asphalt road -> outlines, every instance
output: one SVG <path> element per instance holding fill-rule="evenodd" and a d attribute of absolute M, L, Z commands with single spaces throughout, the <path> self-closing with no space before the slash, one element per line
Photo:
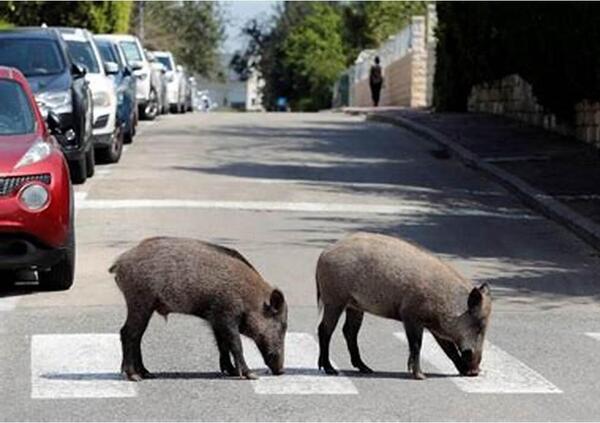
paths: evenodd
<path fill-rule="evenodd" d="M 0 297 L 0 420 L 253 420 L 379 420 L 600 420 L 600 370 L 599 255 L 563 228 L 526 209 L 499 186 L 436 151 L 436 146 L 397 128 L 339 114 L 214 114 L 163 117 L 143 128 L 118 165 L 100 167 L 92 181 L 77 188 L 77 273 L 74 288 L 64 293 L 37 293 L 29 287 L 5 288 Z M 446 258 L 476 282 L 488 281 L 493 289 L 494 309 L 480 378 L 457 378 L 437 348 L 426 343 L 423 353 L 426 381 L 413 381 L 406 372 L 407 349 L 399 323 L 368 316 L 359 337 L 365 361 L 377 372 L 364 377 L 352 370 L 340 328 L 334 333 L 332 358 L 343 373 L 335 378 L 316 371 L 316 343 L 315 264 L 321 249 L 346 234 L 360 230 L 399 235 L 417 242 Z M 215 344 L 206 325 L 198 319 L 176 315 L 153 319 L 143 341 L 145 363 L 159 378 L 137 384 L 120 380 L 118 332 L 126 315 L 123 300 L 107 270 L 115 256 L 144 238 L 156 235 L 193 236 L 239 249 L 269 281 L 284 291 L 290 306 L 286 376 L 263 376 L 257 381 L 246 381 L 220 376 Z M 245 353 L 255 367 L 264 367 L 246 343 Z"/>

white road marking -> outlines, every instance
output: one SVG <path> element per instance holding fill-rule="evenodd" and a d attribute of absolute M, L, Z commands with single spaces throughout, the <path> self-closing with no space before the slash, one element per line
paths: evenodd
<path fill-rule="evenodd" d="M 586 332 L 585 335 L 594 339 L 600 341 L 600 332 Z"/>
<path fill-rule="evenodd" d="M 304 179 L 288 179 L 266 178 L 253 178 L 248 180 L 244 179 L 244 182 L 272 185 L 300 184 L 312 186 L 334 186 L 360 188 L 369 188 L 395 190 L 409 192 L 433 194 L 443 194 L 447 195 L 451 193 L 456 194 L 461 194 L 477 196 L 494 196 L 496 197 L 506 195 L 497 191 L 486 191 L 462 189 L 452 189 L 440 190 L 431 188 L 398 184 L 390 183 L 351 182 L 323 181 Z M 239 183 L 236 179 L 233 183 Z"/>
<path fill-rule="evenodd" d="M 119 370 L 121 358 L 121 349 L 119 336 L 115 334 L 50 334 L 46 335 L 33 335 L 31 342 L 31 397 L 35 399 L 64 398 L 100 398 L 133 397 L 137 395 L 136 384 L 122 380 Z"/>
<path fill-rule="evenodd" d="M 285 374 L 276 377 L 271 374 L 264 374 L 266 367 L 261 355 L 251 339 L 243 339 L 244 354 L 250 369 L 263 369 L 263 372 L 256 373 L 261 378 L 252 382 L 256 394 L 277 395 L 341 395 L 358 394 L 357 389 L 349 378 L 342 375 L 334 376 L 328 376 L 318 371 L 316 367 L 318 358 L 318 345 L 311 334 L 304 333 L 288 333 L 286 337 L 285 354 Z"/>
<path fill-rule="evenodd" d="M 438 208 L 418 205 L 366 204 L 338 203 L 288 202 L 256 201 L 220 201 L 173 199 L 122 199 L 116 200 L 99 199 L 82 201 L 77 206 L 82 209 L 93 209 L 97 210 L 120 209 L 171 208 L 219 209 L 255 211 L 270 211 L 326 213 L 373 214 L 396 215 L 431 215 L 473 217 L 492 217 L 510 219 L 525 219 L 530 220 L 541 219 L 538 216 L 515 210 L 497 208 L 495 212 L 476 209 L 455 207 L 451 208 Z"/>
<path fill-rule="evenodd" d="M 474 377 L 459 377 L 455 368 L 430 333 L 424 333 L 421 357 L 434 366 L 441 372 L 448 375 L 457 375 L 448 377 L 460 390 L 470 393 L 487 394 L 550 394 L 563 393 L 560 389 L 547 380 L 537 372 L 506 352 L 486 341 L 484 347 L 480 376 Z M 404 332 L 396 332 L 394 335 L 403 342 L 407 343 Z"/>
<path fill-rule="evenodd" d="M 7 312 L 13 310 L 17 305 L 20 299 L 20 297 L 16 296 L 13 296 L 9 297 L 1 297 L 0 300 L 0 312 Z"/>

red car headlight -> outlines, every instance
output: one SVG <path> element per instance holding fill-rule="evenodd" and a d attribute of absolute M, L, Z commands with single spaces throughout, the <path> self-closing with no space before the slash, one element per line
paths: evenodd
<path fill-rule="evenodd" d="M 25 206 L 25 208 L 31 211 L 39 211 L 45 207 L 48 203 L 50 197 L 48 189 L 44 185 L 35 183 L 24 186 L 19 195 L 19 199 L 21 203 Z"/>

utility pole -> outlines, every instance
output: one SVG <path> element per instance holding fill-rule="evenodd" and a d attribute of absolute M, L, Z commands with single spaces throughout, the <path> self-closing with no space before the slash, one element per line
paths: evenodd
<path fill-rule="evenodd" d="M 142 43 L 144 42 L 144 38 L 145 34 L 144 29 L 144 6 L 145 2 L 144 0 L 140 0 L 138 3 L 138 37 Z"/>

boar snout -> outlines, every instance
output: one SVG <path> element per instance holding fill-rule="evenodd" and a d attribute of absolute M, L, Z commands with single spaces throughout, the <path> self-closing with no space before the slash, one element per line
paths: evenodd
<path fill-rule="evenodd" d="M 274 375 L 280 375 L 284 374 L 283 365 L 283 356 L 274 354 L 271 354 L 265 358 L 266 363 L 269 368 Z"/>
<path fill-rule="evenodd" d="M 461 372 L 462 375 L 471 377 L 478 376 L 480 372 L 481 353 L 475 353 L 471 350 L 465 350 L 461 352 L 463 364 L 463 368 Z"/>

